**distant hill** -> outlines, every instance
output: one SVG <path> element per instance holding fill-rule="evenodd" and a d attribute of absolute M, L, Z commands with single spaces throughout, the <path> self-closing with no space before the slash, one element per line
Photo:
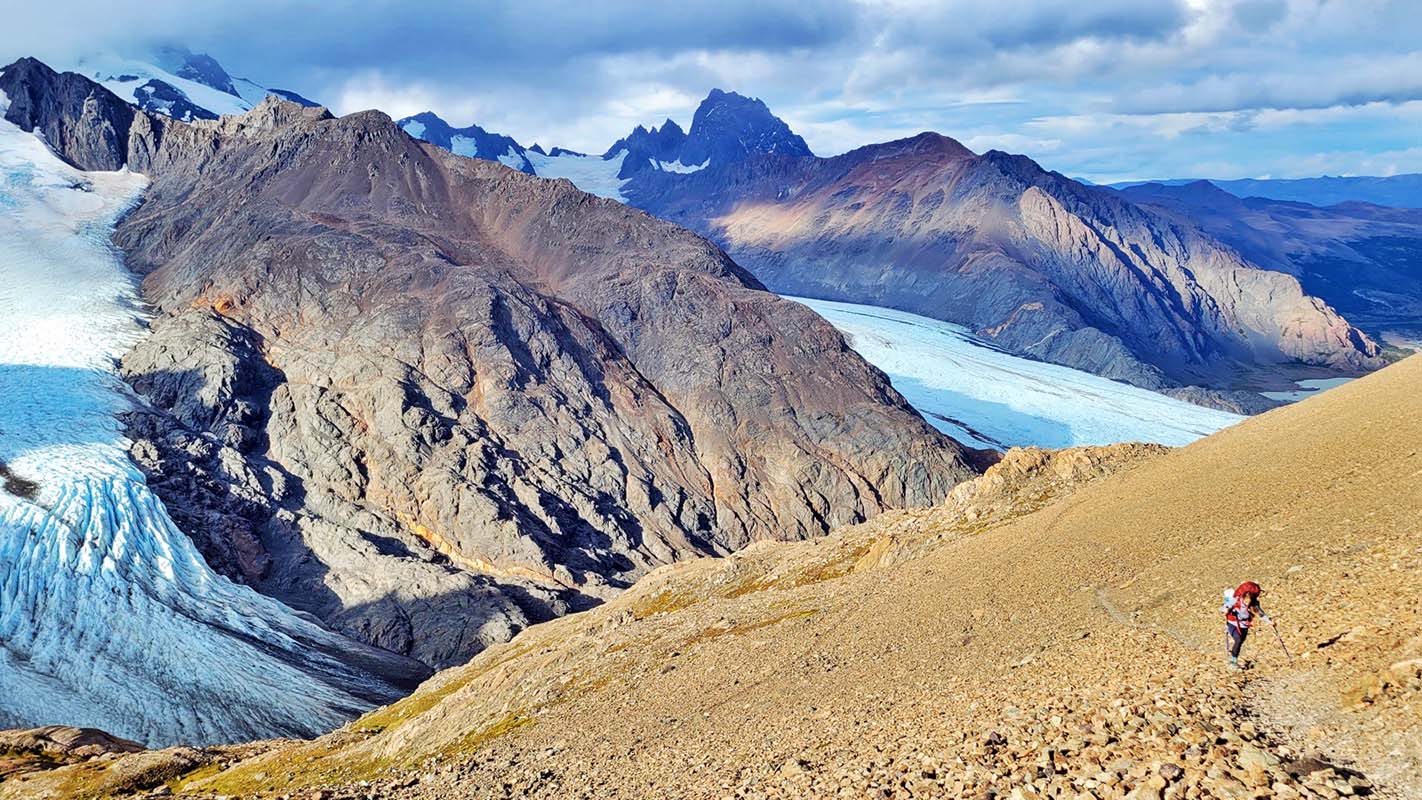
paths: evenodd
<path fill-rule="evenodd" d="M 1422 208 L 1422 174 L 1414 173 L 1384 177 L 1370 176 L 1346 177 L 1329 176 L 1295 179 L 1236 179 L 1230 180 L 1208 179 L 1223 190 L 1239 197 L 1258 197 L 1326 206 L 1349 202 L 1363 202 L 1399 208 Z M 1109 184 L 1114 188 L 1126 188 L 1146 183 L 1157 183 L 1165 185 L 1182 185 L 1195 182 L 1201 179 L 1189 178 L 1152 181 L 1138 181 Z"/>

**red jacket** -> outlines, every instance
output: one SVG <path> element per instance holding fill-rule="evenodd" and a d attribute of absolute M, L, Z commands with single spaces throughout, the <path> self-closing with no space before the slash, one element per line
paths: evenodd
<path fill-rule="evenodd" d="M 1247 601 L 1242 597 L 1235 597 L 1233 604 L 1226 607 L 1225 614 L 1227 624 L 1244 629 L 1253 628 L 1256 617 L 1267 623 L 1269 619 L 1268 615 L 1263 612 L 1259 605 L 1257 597 L 1252 597 Z"/>

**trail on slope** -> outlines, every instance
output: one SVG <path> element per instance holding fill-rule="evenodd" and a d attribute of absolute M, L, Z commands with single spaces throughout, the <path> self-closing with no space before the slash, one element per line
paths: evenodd
<path fill-rule="evenodd" d="M 1403 678 L 1422 638 L 1422 444 L 1422 358 L 1415 358 L 1320 396 L 1256 417 L 1188 447 L 1103 469 L 1092 450 L 1039 455 L 1019 450 L 961 492 L 1009 495 L 983 504 L 956 492 L 942 509 L 888 515 L 815 542 L 757 546 L 723 560 L 658 571 L 606 607 L 527 630 L 510 643 L 433 679 L 417 694 L 309 746 L 277 751 L 193 786 L 207 792 L 375 784 L 381 797 L 437 797 L 499 785 L 534 796 L 676 796 L 973 795 L 984 791 L 1113 795 L 1186 790 L 1220 796 L 1374 791 L 1369 776 L 1403 796 L 1419 796 L 1422 677 Z M 1263 636 L 1246 644 L 1255 668 L 1241 676 L 1228 672 L 1219 650 L 1218 587 L 1258 579 L 1290 632 L 1310 631 L 1312 653 L 1291 669 Z M 1255 691 L 1271 687 L 1324 726 L 1314 734 L 1291 725 Z M 310 759 L 294 777 L 271 779 L 274 762 Z M 437 763 L 433 779 L 414 788 L 402 779 Z M 1308 673 L 1320 689 L 1302 695 L 1287 688 Z M 1070 475 L 1096 475 L 1062 501 Z M 1368 777 L 1330 767 L 1340 761 Z"/>

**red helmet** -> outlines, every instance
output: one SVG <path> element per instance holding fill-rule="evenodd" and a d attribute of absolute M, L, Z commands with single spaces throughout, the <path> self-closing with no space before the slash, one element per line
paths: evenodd
<path fill-rule="evenodd" d="M 1257 596 L 1262 594 L 1262 588 L 1256 582 L 1250 581 L 1246 581 L 1239 586 L 1235 591 L 1235 597 L 1247 595 L 1252 595 Z"/>

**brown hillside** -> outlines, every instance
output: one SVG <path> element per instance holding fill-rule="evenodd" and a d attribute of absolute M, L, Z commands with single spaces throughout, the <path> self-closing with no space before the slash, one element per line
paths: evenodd
<path fill-rule="evenodd" d="M 287 744 L 222 770 L 212 765 L 181 785 L 189 793 L 278 793 L 325 787 L 336 797 L 950 796 L 961 797 L 1333 797 L 1344 795 L 1422 796 L 1422 612 L 1422 357 L 1415 357 L 1322 396 L 1260 416 L 1180 451 L 1124 445 L 1049 453 L 1019 450 L 931 511 L 893 513 L 814 542 L 759 544 L 726 559 L 696 561 L 659 569 L 606 607 L 539 626 L 433 679 L 418 694 L 312 743 Z M 1230 673 L 1220 652 L 1219 589 L 1248 577 L 1260 581 L 1296 659 L 1291 667 L 1266 633 L 1246 645 L 1250 670 Z"/>

